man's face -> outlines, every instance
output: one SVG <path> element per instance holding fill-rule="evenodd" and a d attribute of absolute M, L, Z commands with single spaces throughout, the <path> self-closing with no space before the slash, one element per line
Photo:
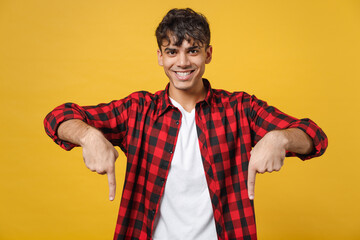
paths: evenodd
<path fill-rule="evenodd" d="M 172 39 L 169 45 L 167 41 L 164 41 L 160 51 L 157 52 L 159 65 L 163 66 L 164 70 L 170 81 L 170 91 L 184 91 L 188 93 L 196 93 L 202 90 L 203 86 L 202 79 L 205 69 L 205 64 L 210 63 L 212 56 L 212 47 L 205 48 L 204 44 L 201 46 L 192 40 L 189 42 L 185 40 L 183 41 L 181 46 L 175 46 Z"/>

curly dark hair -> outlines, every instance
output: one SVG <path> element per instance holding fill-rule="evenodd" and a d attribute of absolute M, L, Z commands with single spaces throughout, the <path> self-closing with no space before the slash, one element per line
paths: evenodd
<path fill-rule="evenodd" d="M 158 45 L 160 50 L 164 39 L 170 44 L 170 37 L 174 37 L 175 42 L 174 45 L 177 46 L 181 46 L 182 42 L 186 39 L 189 43 L 192 39 L 196 42 L 201 46 L 205 45 L 206 49 L 210 44 L 210 30 L 208 22 L 205 16 L 189 8 L 183 9 L 175 9 L 170 10 L 165 16 L 157 28 L 155 33 L 157 40 Z"/>

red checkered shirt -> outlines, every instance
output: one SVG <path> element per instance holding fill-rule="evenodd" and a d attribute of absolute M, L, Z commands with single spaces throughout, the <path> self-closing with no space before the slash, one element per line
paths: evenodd
<path fill-rule="evenodd" d="M 151 239 L 155 216 L 158 211 L 181 124 L 181 112 L 170 103 L 168 93 L 169 84 L 164 91 L 160 91 L 153 94 L 146 92 L 136 92 L 123 99 L 95 106 L 79 106 L 73 103 L 67 103 L 56 108 L 46 116 L 44 123 L 47 134 L 58 144 L 66 150 L 72 149 L 75 145 L 59 139 L 56 133 L 59 124 L 68 119 L 79 119 L 102 131 L 105 136 L 112 144 L 120 147 L 127 157 L 127 166 L 124 187 L 115 232 L 114 239 Z M 268 132 L 275 129 L 298 128 L 302 130 L 312 138 L 314 145 L 314 151 L 307 155 L 303 155 L 287 152 L 287 156 L 297 156 L 304 160 L 313 157 L 322 155 L 327 147 L 327 138 L 323 131 L 310 119 L 297 119 L 287 115 L 255 97 L 243 92 L 236 92 L 232 93 L 222 90 L 212 89 L 209 82 L 204 78 L 204 85 L 207 89 L 207 97 L 202 101 L 197 103 L 195 116 L 199 145 L 206 178 L 212 204 L 218 239 L 257 239 L 253 202 L 248 197 L 247 186 L 248 164 L 252 147 Z"/>

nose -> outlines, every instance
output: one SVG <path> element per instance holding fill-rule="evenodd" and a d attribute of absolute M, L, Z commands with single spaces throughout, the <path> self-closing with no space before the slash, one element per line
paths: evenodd
<path fill-rule="evenodd" d="M 181 52 L 178 54 L 177 65 L 177 66 L 181 68 L 185 68 L 189 66 L 190 66 L 190 62 L 188 57 L 186 53 Z"/>

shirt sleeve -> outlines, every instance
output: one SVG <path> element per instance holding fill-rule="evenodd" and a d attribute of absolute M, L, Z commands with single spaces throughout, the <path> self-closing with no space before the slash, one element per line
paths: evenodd
<path fill-rule="evenodd" d="M 321 128 L 315 124 L 312 120 L 308 118 L 298 119 L 288 115 L 282 112 L 276 108 L 267 104 L 267 102 L 257 99 L 253 94 L 252 96 L 245 94 L 243 101 L 250 103 L 245 107 L 245 111 L 249 120 L 251 131 L 251 136 L 253 147 L 267 132 L 274 130 L 292 128 L 297 128 L 303 131 L 310 136 L 313 141 L 314 148 L 312 152 L 304 155 L 291 152 L 287 151 L 286 156 L 296 156 L 303 160 L 309 159 L 315 157 L 321 156 L 325 151 L 327 147 L 328 143 L 327 137 Z"/>
<path fill-rule="evenodd" d="M 94 106 L 80 106 L 74 103 L 66 103 L 57 107 L 53 110 L 45 117 L 44 122 L 45 131 L 53 140 L 56 143 L 66 150 L 70 150 L 77 145 L 71 143 L 60 139 L 57 134 L 57 129 L 62 122 L 72 119 L 79 119 L 92 126 L 100 130 L 104 135 L 113 145 L 118 146 L 126 153 L 126 141 L 125 137 L 127 129 L 128 110 L 131 106 L 131 101 L 126 98 L 125 99 L 113 101 L 106 104 L 101 104 Z"/>

